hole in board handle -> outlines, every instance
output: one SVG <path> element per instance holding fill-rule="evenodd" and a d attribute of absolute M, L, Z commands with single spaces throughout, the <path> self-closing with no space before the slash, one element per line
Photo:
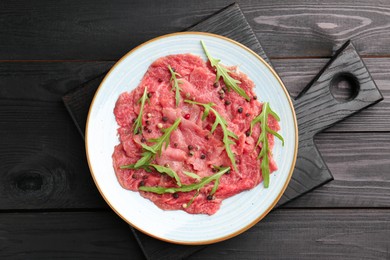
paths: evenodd
<path fill-rule="evenodd" d="M 342 102 L 347 102 L 353 100 L 358 94 L 360 89 L 360 85 L 358 80 L 352 73 L 346 72 L 343 72 L 336 74 L 332 79 L 330 83 L 330 91 L 332 95 L 337 101 Z"/>

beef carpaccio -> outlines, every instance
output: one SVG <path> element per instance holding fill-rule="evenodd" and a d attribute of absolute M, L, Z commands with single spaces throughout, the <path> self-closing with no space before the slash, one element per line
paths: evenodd
<path fill-rule="evenodd" d="M 240 82 L 239 86 L 250 97 L 249 101 L 233 90 L 229 91 L 222 77 L 216 83 L 216 70 L 210 63 L 197 56 L 190 54 L 179 54 L 160 58 L 152 63 L 137 88 L 130 92 L 122 93 L 117 100 L 114 112 L 118 126 L 119 144 L 113 149 L 113 164 L 117 178 L 123 188 L 138 192 L 164 210 L 183 210 L 192 214 L 214 214 L 220 207 L 222 200 L 254 187 L 262 182 L 261 159 L 258 158 L 262 145 L 257 142 L 262 127 L 258 124 L 250 131 L 252 120 L 261 113 L 263 104 L 258 101 L 253 90 L 255 85 L 247 76 L 235 67 L 229 67 L 229 75 Z M 229 138 L 230 142 L 229 146 L 234 156 L 235 166 L 227 152 L 223 127 L 217 124 L 215 130 L 213 128 L 217 115 L 211 111 L 202 119 L 206 107 L 198 104 L 211 104 L 213 108 L 226 122 L 226 129 L 236 135 Z M 152 153 L 144 148 L 152 147 L 156 142 L 175 122 L 180 124 L 168 134 L 167 142 L 163 144 L 160 152 Z M 274 135 L 267 134 L 269 149 L 269 172 L 275 171 L 277 167 L 272 157 L 272 148 L 274 144 Z M 269 128 L 275 131 L 279 131 L 279 124 L 273 116 L 269 116 L 267 120 Z M 133 167 L 147 152 L 152 155 L 146 165 L 139 167 Z M 157 170 L 158 165 L 177 173 L 176 177 Z M 140 187 L 157 187 L 164 192 L 140 191 Z M 221 169 L 226 169 L 219 179 L 206 179 L 218 173 Z M 137 118 L 140 124 L 137 131 L 134 130 Z M 146 93 L 148 97 L 142 105 L 141 99 Z M 174 73 L 179 89 L 175 89 Z M 174 190 L 182 186 L 182 191 Z M 149 168 L 148 165 L 157 165 Z"/>

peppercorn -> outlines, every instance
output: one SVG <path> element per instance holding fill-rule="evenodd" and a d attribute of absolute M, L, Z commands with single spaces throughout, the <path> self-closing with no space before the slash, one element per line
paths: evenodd
<path fill-rule="evenodd" d="M 214 88 L 218 88 L 219 87 L 219 83 L 217 82 L 216 81 L 213 85 Z"/>
<path fill-rule="evenodd" d="M 191 150 L 188 154 L 189 156 L 193 156 L 194 154 Z"/>
<path fill-rule="evenodd" d="M 179 197 L 178 193 L 174 193 L 172 194 L 173 198 L 177 199 Z"/>
<path fill-rule="evenodd" d="M 147 130 L 148 133 L 152 133 L 152 130 L 150 129 Z"/>
<path fill-rule="evenodd" d="M 174 143 L 174 146 L 175 148 L 179 146 L 178 145 L 177 143 Z"/>
<path fill-rule="evenodd" d="M 132 177 L 133 179 L 137 179 L 139 177 L 135 174 L 133 174 Z"/>
<path fill-rule="evenodd" d="M 223 95 L 225 93 L 222 89 L 218 91 L 218 94 Z"/>
<path fill-rule="evenodd" d="M 168 117 L 164 116 L 163 115 L 162 120 L 163 122 L 167 122 L 168 121 Z"/>
<path fill-rule="evenodd" d="M 243 112 L 243 108 L 241 107 L 239 107 L 237 111 L 238 113 L 242 113 Z"/>
<path fill-rule="evenodd" d="M 204 155 L 203 153 L 200 157 L 200 159 L 205 159 L 206 157 L 205 153 Z"/>
<path fill-rule="evenodd" d="M 250 113 L 246 113 L 245 116 L 248 117 L 250 116 Z"/>
<path fill-rule="evenodd" d="M 224 95 L 220 95 L 219 97 L 221 101 L 222 100 L 224 99 Z"/>
<path fill-rule="evenodd" d="M 146 140 L 143 136 L 141 139 L 142 144 L 143 143 L 147 142 L 146 141 Z"/>
<path fill-rule="evenodd" d="M 225 93 L 226 92 L 228 91 L 226 87 L 222 87 L 222 89 Z"/>
<path fill-rule="evenodd" d="M 152 93 L 149 92 L 147 95 L 148 98 L 151 98 L 152 97 Z"/>
<path fill-rule="evenodd" d="M 247 130 L 245 133 L 245 134 L 248 138 L 250 135 L 250 130 Z"/>
<path fill-rule="evenodd" d="M 231 103 L 231 101 L 227 100 L 225 100 L 225 105 L 230 105 Z"/>
<path fill-rule="evenodd" d="M 139 184 L 139 186 L 144 186 L 145 184 L 144 180 L 143 182 L 142 180 Z"/>
<path fill-rule="evenodd" d="M 207 200 L 212 200 L 213 198 L 213 196 L 212 195 L 208 195 L 207 198 Z"/>
<path fill-rule="evenodd" d="M 150 125 L 151 123 L 151 122 L 147 120 L 145 121 L 146 125 Z"/>
<path fill-rule="evenodd" d="M 192 145 L 188 145 L 188 150 L 193 150 L 194 147 Z"/>
<path fill-rule="evenodd" d="M 257 96 L 255 94 L 253 97 L 254 100 L 257 100 Z"/>

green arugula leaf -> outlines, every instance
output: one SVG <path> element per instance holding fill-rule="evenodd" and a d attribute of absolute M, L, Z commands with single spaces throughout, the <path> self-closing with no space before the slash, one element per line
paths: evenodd
<path fill-rule="evenodd" d="M 164 145 L 165 143 L 165 148 L 167 148 L 169 144 L 170 140 L 170 136 L 173 131 L 177 128 L 181 121 L 181 118 L 178 118 L 171 126 L 165 129 L 162 129 L 163 135 L 159 138 L 147 140 L 150 142 L 154 142 L 155 144 L 151 146 L 149 146 L 145 144 L 141 144 L 144 150 L 142 154 L 142 157 L 134 164 L 121 166 L 121 168 L 126 169 L 134 169 L 143 168 L 147 167 L 152 159 L 154 159 L 154 158 L 157 153 L 160 157 L 161 156 L 161 152 Z"/>
<path fill-rule="evenodd" d="M 202 178 L 200 176 L 196 174 L 191 172 L 183 171 L 184 174 L 191 178 L 193 178 L 199 180 Z"/>
<path fill-rule="evenodd" d="M 227 129 L 227 123 L 226 121 L 216 110 L 211 107 L 215 105 L 216 104 L 211 103 L 205 104 L 189 100 L 185 100 L 186 103 L 189 103 L 203 106 L 205 110 L 205 112 L 208 116 L 209 111 L 213 112 L 216 118 L 214 124 L 212 125 L 211 132 L 212 134 L 216 129 L 218 125 L 220 125 L 223 131 L 224 136 L 223 137 L 223 144 L 224 142 L 226 152 L 232 163 L 233 168 L 237 171 L 237 168 L 235 160 L 235 156 L 232 151 L 230 145 L 234 144 L 235 142 L 231 139 L 238 139 L 237 135 L 235 134 L 231 131 Z M 203 113 L 202 119 L 204 120 L 206 118 Z"/>
<path fill-rule="evenodd" d="M 261 159 L 261 167 L 263 178 L 263 184 L 265 188 L 269 187 L 270 174 L 269 163 L 269 154 L 270 152 L 267 135 L 268 133 L 273 135 L 277 137 L 278 139 L 282 141 L 282 145 L 284 146 L 284 140 L 282 136 L 273 130 L 268 126 L 268 116 L 271 115 L 278 121 L 280 121 L 279 117 L 271 108 L 268 102 L 263 103 L 262 112 L 256 117 L 251 121 L 250 128 L 250 135 L 252 134 L 252 130 L 255 124 L 259 123 L 260 125 L 261 132 L 258 138 L 256 145 L 257 147 L 261 143 L 262 145 L 261 150 L 258 156 L 258 159 Z"/>
<path fill-rule="evenodd" d="M 225 67 L 220 64 L 220 60 L 218 59 L 213 58 L 209 53 L 203 41 L 204 40 L 201 40 L 201 44 L 204 51 L 207 57 L 210 62 L 211 66 L 215 68 L 217 73 L 215 82 L 218 82 L 221 77 L 222 77 L 225 84 L 229 91 L 232 89 L 237 93 L 243 97 L 248 101 L 250 101 L 250 98 L 243 89 L 238 86 L 238 84 L 242 83 L 240 81 L 233 78 L 228 74 L 232 72 L 230 71 Z"/>
<path fill-rule="evenodd" d="M 145 186 L 141 186 L 140 185 L 139 190 L 159 194 L 169 193 L 184 192 L 189 192 L 194 190 L 198 190 L 202 188 L 209 183 L 218 179 L 225 173 L 229 171 L 231 167 L 226 167 L 221 170 L 213 175 L 206 177 L 202 178 L 199 182 L 192 184 L 187 185 L 183 185 L 180 187 L 169 187 L 169 188 L 158 186 L 153 187 Z"/>
<path fill-rule="evenodd" d="M 170 80 L 172 83 L 172 90 L 176 90 L 175 91 L 176 107 L 178 107 L 180 100 L 180 91 L 182 90 L 179 86 L 179 84 L 182 84 L 182 81 L 177 79 L 177 76 L 181 77 L 181 75 L 177 73 L 172 69 L 170 65 L 168 65 L 168 68 L 171 74 L 171 76 Z"/>
<path fill-rule="evenodd" d="M 177 173 L 172 169 L 168 167 L 158 165 L 154 164 L 150 164 L 150 166 L 151 166 L 157 170 L 158 172 L 167 174 L 169 176 L 175 179 L 177 184 L 179 187 L 182 186 L 180 179 Z"/>
<path fill-rule="evenodd" d="M 144 91 L 142 96 L 138 102 L 139 103 L 141 103 L 141 105 L 139 113 L 136 120 L 135 121 L 133 125 L 133 132 L 135 135 L 138 134 L 142 133 L 142 119 L 144 107 L 145 103 L 148 98 L 147 93 L 147 87 L 145 87 Z"/>

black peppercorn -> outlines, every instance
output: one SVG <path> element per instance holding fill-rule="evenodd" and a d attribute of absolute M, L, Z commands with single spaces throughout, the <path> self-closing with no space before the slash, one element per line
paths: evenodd
<path fill-rule="evenodd" d="M 225 105 L 230 105 L 231 103 L 231 101 L 227 100 L 225 100 Z"/>
<path fill-rule="evenodd" d="M 150 125 L 152 123 L 150 121 L 146 120 L 145 123 L 146 125 Z"/>
<path fill-rule="evenodd" d="M 188 145 L 188 150 L 193 150 L 194 147 L 192 145 Z"/>
<path fill-rule="evenodd" d="M 256 95 L 252 97 L 254 98 L 252 99 L 257 100 L 257 96 Z"/>
<path fill-rule="evenodd" d="M 152 97 L 152 93 L 149 92 L 147 95 L 148 98 L 151 98 Z"/>
<path fill-rule="evenodd" d="M 203 153 L 200 157 L 201 159 L 205 159 L 206 157 L 205 153 L 204 155 Z"/>
<path fill-rule="evenodd" d="M 146 140 L 143 136 L 141 139 L 142 144 L 143 143 L 147 142 L 146 141 Z"/>
<path fill-rule="evenodd" d="M 238 113 L 242 113 L 243 112 L 243 108 L 241 107 L 239 107 L 237 111 Z"/>
<path fill-rule="evenodd" d="M 248 117 L 250 116 L 250 113 L 246 113 L 245 116 Z"/>
<path fill-rule="evenodd" d="M 167 122 L 168 121 L 168 117 L 164 116 L 163 115 L 162 120 L 163 122 Z"/>
<path fill-rule="evenodd" d="M 144 180 L 143 182 L 142 180 L 139 184 L 139 186 L 144 186 L 145 184 Z"/>
<path fill-rule="evenodd" d="M 245 134 L 248 138 L 250 135 L 250 130 L 247 130 L 245 133 Z"/>
<path fill-rule="evenodd" d="M 208 195 L 207 198 L 207 200 L 212 200 L 213 198 L 213 196 L 212 195 Z"/>
<path fill-rule="evenodd" d="M 219 87 L 219 83 L 217 82 L 216 81 L 213 85 L 214 88 L 218 88 Z"/>
<path fill-rule="evenodd" d="M 179 197 L 178 193 L 174 193 L 172 194 L 173 198 L 177 199 Z"/>

